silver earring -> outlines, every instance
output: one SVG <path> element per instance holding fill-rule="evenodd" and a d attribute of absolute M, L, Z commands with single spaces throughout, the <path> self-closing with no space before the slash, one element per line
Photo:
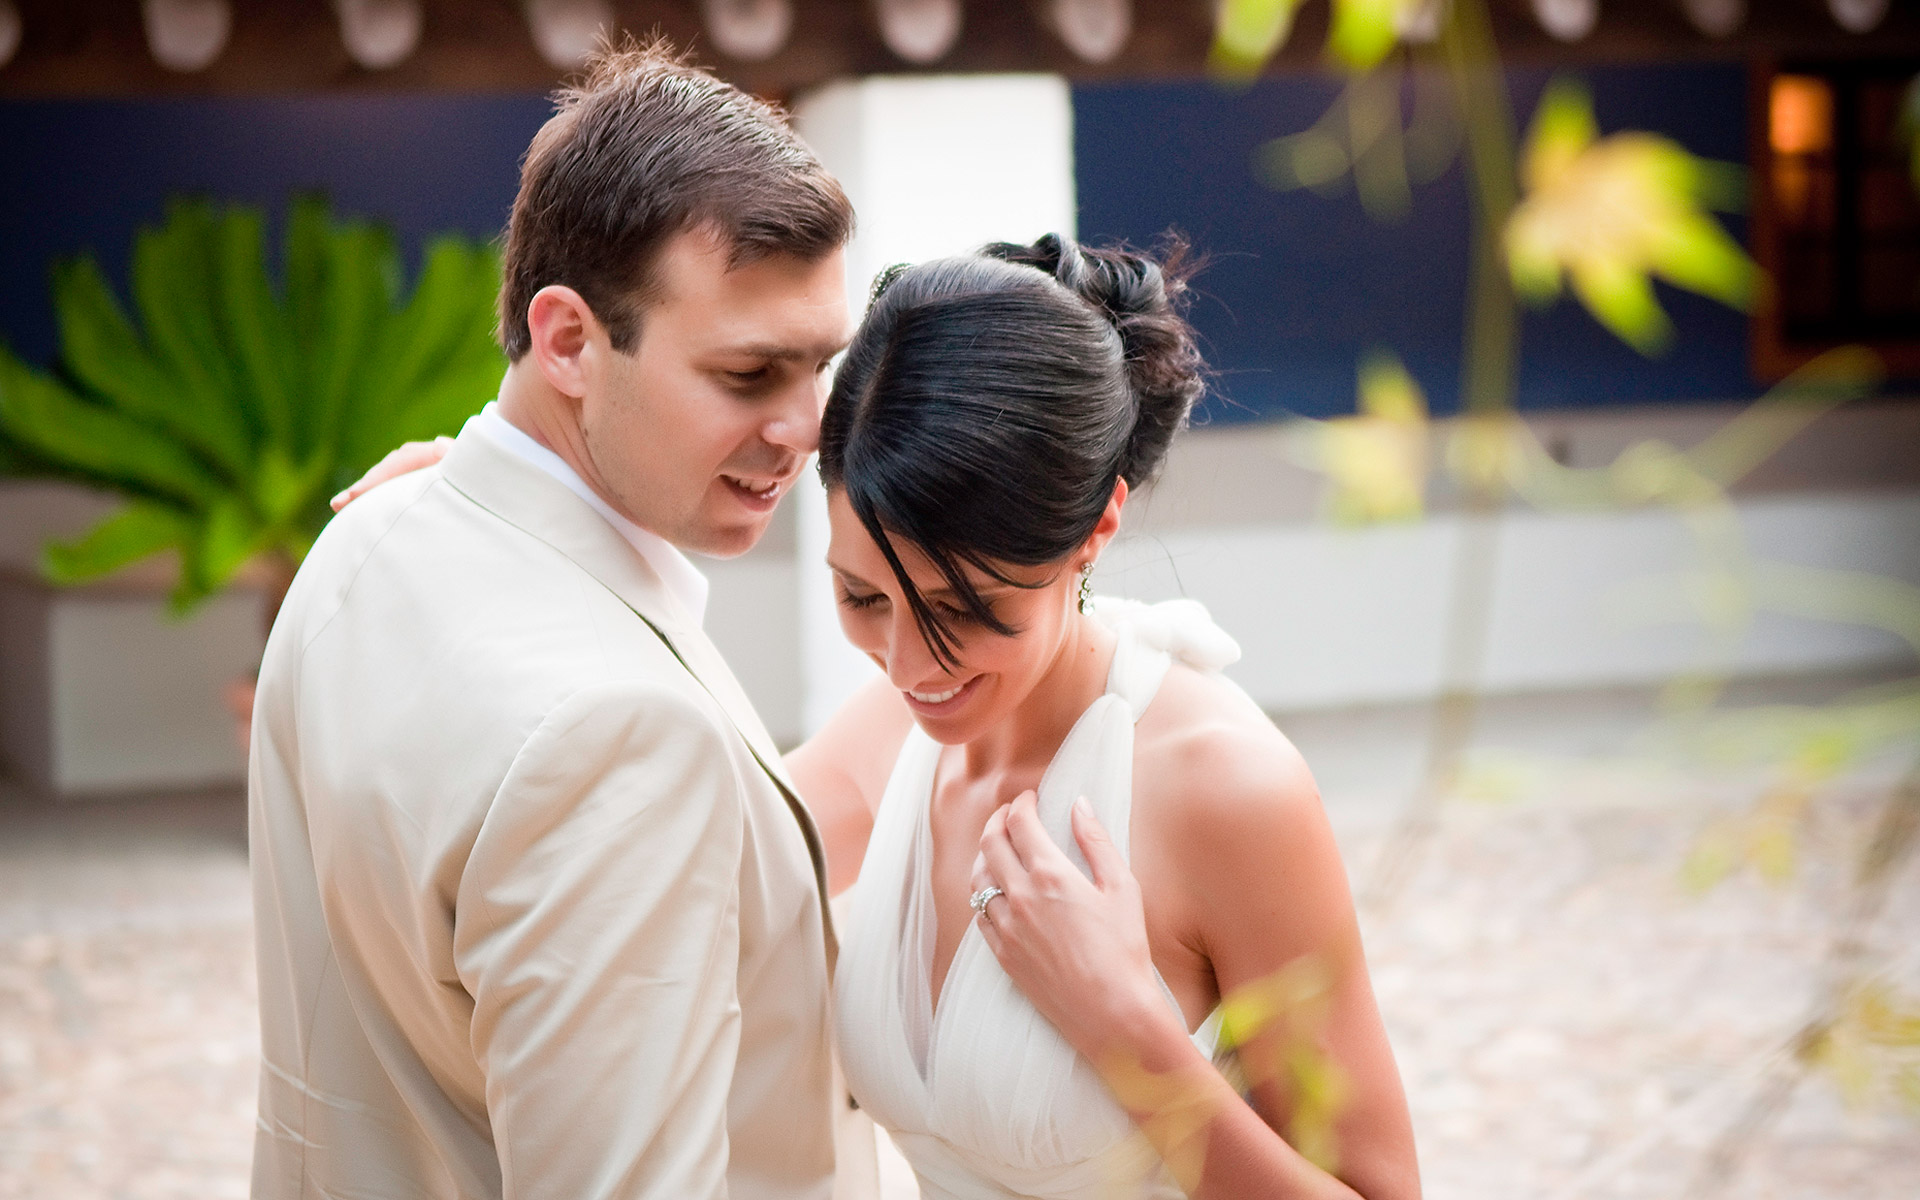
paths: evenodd
<path fill-rule="evenodd" d="M 1087 612 L 1088 606 L 1092 598 L 1092 586 L 1091 577 L 1094 564 L 1090 561 L 1081 568 L 1078 595 L 1078 611 L 1083 614 Z"/>

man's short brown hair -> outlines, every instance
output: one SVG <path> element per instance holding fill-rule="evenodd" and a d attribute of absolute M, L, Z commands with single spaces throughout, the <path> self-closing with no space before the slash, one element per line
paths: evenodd
<path fill-rule="evenodd" d="M 662 40 L 606 47 L 589 62 L 585 80 L 556 94 L 557 112 L 536 135 L 527 151 L 507 233 L 500 305 L 500 340 L 510 360 L 518 361 L 530 347 L 527 307 L 540 288 L 558 284 L 577 290 L 608 331 L 614 349 L 632 350 L 659 249 L 675 234 L 701 225 L 716 229 L 730 246 L 730 268 L 780 253 L 815 261 L 843 245 L 852 233 L 853 213 L 844 191 L 774 107 L 690 65 Z"/>

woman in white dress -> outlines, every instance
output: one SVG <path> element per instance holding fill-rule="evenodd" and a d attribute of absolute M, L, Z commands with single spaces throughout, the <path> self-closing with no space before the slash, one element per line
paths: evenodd
<path fill-rule="evenodd" d="M 1217 673 L 1239 653 L 1196 604 L 1087 603 L 1086 575 L 1119 529 L 1127 497 L 1151 478 L 1204 386 L 1173 265 L 1051 237 L 897 271 L 885 277 L 837 375 L 823 423 L 820 468 L 829 492 L 832 567 L 844 631 L 884 672 L 788 761 L 823 828 L 837 888 L 857 879 L 834 986 L 840 1048 L 853 1096 L 896 1139 L 930 1200 L 1131 1196 L 1413 1198 L 1420 1190 L 1406 1102 L 1368 980 L 1348 885 L 1313 782 L 1298 753 L 1241 690 Z M 1222 997 L 1233 1047 L 1221 1045 Z"/>
<path fill-rule="evenodd" d="M 834 984 L 839 1047 L 853 1095 L 908 1156 L 927 1200 L 1274 1197 L 1415 1200 L 1420 1188 L 1405 1098 L 1368 979 L 1347 881 L 1312 778 L 1297 752 L 1244 693 L 1218 673 L 1239 651 L 1193 602 L 1148 606 L 1088 598 L 1086 576 L 1120 527 L 1127 497 L 1152 477 L 1204 387 L 1175 265 L 1051 237 L 897 271 L 884 278 L 836 376 L 821 431 L 832 531 L 830 555 L 844 631 L 884 672 L 787 762 L 824 833 L 836 892 L 857 881 Z M 404 446 L 341 498 L 438 459 L 443 446 Z"/>

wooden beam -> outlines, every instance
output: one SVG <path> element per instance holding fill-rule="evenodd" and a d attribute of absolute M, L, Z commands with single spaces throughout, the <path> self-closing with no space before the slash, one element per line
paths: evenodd
<path fill-rule="evenodd" d="M 208 68 L 185 75 L 158 66 L 148 49 L 138 0 L 14 0 L 22 14 L 23 38 L 14 60 L 0 69 L 0 97 L 228 94 L 385 90 L 542 90 L 565 76 L 537 53 L 519 0 L 424 0 L 424 30 L 418 50 L 395 68 L 370 72 L 350 62 L 329 0 L 234 0 L 230 43 Z M 725 59 L 709 46 L 697 0 L 614 0 L 621 28 L 637 33 L 658 30 L 727 77 L 762 94 L 784 96 L 835 78 L 875 73 L 1045 71 L 1080 79 L 1196 76 L 1203 72 L 1212 26 L 1213 0 L 1134 0 L 1134 33 L 1112 61 L 1093 65 L 1077 59 L 1039 18 L 1039 0 L 965 0 L 963 29 L 955 48 L 940 61 L 920 69 L 892 54 L 880 37 L 869 0 L 794 0 L 793 35 L 777 56 L 755 64 Z M 1579 44 L 1557 43 L 1542 30 L 1525 0 L 1490 0 L 1501 50 L 1513 64 L 1796 56 L 1920 58 L 1920 5 L 1896 0 L 1880 28 L 1868 35 L 1848 35 L 1833 22 L 1821 0 L 1753 0 L 1744 28 L 1725 40 L 1710 39 L 1689 25 L 1676 0 L 1602 0 L 1599 26 Z M 1271 71 L 1321 70 L 1328 13 L 1326 0 L 1309 0 Z"/>

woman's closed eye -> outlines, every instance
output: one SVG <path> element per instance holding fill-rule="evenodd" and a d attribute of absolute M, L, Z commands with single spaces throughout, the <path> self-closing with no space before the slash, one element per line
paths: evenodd
<path fill-rule="evenodd" d="M 878 592 L 858 594 L 844 588 L 839 591 L 839 603 L 850 610 L 859 611 L 871 609 L 888 599 L 884 593 Z M 951 604 L 936 602 L 931 606 L 942 620 L 955 625 L 972 625 L 981 623 L 979 617 L 970 611 Z"/>
<path fill-rule="evenodd" d="M 843 587 L 839 593 L 839 602 L 845 607 L 852 610 L 861 610 L 870 609 L 885 599 L 884 593 L 876 592 L 864 594 L 857 594 Z"/>
<path fill-rule="evenodd" d="M 937 603 L 932 605 L 942 620 L 957 626 L 969 626 L 983 623 L 980 617 L 972 611 L 952 604 L 944 603 Z"/>

